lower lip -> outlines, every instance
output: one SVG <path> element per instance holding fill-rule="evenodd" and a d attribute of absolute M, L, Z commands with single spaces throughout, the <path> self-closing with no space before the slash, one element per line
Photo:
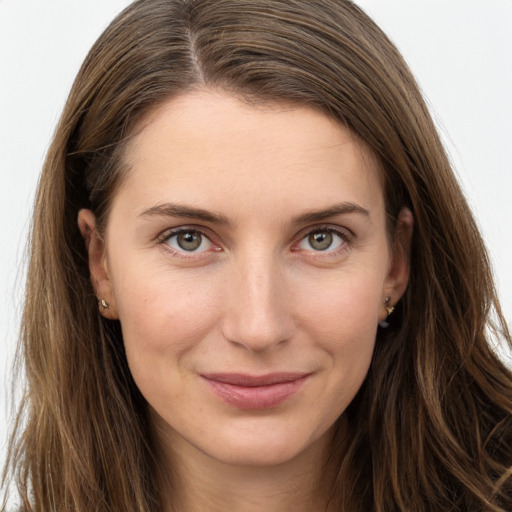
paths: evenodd
<path fill-rule="evenodd" d="M 295 380 L 261 386 L 240 386 L 209 379 L 205 379 L 208 384 L 215 394 L 225 402 L 232 406 L 242 409 L 249 409 L 253 410 L 262 409 L 266 409 L 278 406 L 288 400 L 296 394 L 307 378 L 307 376 Z"/>

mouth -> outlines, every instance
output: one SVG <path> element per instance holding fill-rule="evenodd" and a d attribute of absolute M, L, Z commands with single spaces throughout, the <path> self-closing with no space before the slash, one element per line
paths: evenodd
<path fill-rule="evenodd" d="M 257 376 L 235 373 L 225 373 L 203 374 L 201 376 L 215 395 L 227 404 L 240 409 L 256 410 L 261 409 L 268 409 L 282 404 L 293 397 L 299 390 L 311 374 L 299 372 L 281 372 Z"/>

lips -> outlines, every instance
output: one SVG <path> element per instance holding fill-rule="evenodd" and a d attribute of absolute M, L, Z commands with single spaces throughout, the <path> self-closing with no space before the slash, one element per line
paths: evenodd
<path fill-rule="evenodd" d="M 201 375 L 210 388 L 221 400 L 230 405 L 242 409 L 266 409 L 278 406 L 290 399 L 296 394 L 310 375 L 306 373 L 290 372 L 281 372 L 258 376 L 235 373 L 218 373 Z"/>

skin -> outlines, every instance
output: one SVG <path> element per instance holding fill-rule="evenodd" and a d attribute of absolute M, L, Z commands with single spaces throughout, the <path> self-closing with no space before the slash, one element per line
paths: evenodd
<path fill-rule="evenodd" d="M 173 99 L 150 114 L 129 147 L 125 158 L 130 168 L 114 199 L 103 238 L 97 231 L 93 212 L 82 209 L 77 220 L 88 245 L 91 276 L 98 296 L 110 304 L 101 314 L 121 321 L 127 359 L 135 381 L 148 402 L 165 464 L 178 482 L 180 510 L 235 510 L 240 511 L 323 510 L 322 469 L 331 443 L 333 427 L 362 384 L 371 361 L 378 322 L 386 318 L 385 297 L 394 305 L 406 289 L 409 272 L 408 253 L 413 222 L 409 210 L 401 211 L 392 242 L 387 231 L 380 167 L 367 149 L 344 128 L 315 109 L 278 104 L 250 106 L 222 92 L 200 90 Z M 281 371 L 304 372 L 309 375 L 295 395 L 283 403 L 267 409 L 245 410 L 226 403 L 212 391 L 202 376 L 206 372 L 235 372 L 258 376 Z M 184 228 L 202 244 L 194 251 L 184 250 L 172 229 Z M 312 238 L 315 234 L 327 247 Z"/>

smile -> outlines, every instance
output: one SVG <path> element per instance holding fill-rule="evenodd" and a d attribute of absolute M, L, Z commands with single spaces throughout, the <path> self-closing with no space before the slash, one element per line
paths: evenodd
<path fill-rule="evenodd" d="M 296 394 L 310 375 L 310 373 L 294 373 L 284 372 L 258 376 L 253 376 L 242 374 L 224 373 L 220 374 L 205 374 L 201 375 L 213 392 L 226 403 L 237 408 L 255 410 L 276 407 L 289 399 Z"/>

